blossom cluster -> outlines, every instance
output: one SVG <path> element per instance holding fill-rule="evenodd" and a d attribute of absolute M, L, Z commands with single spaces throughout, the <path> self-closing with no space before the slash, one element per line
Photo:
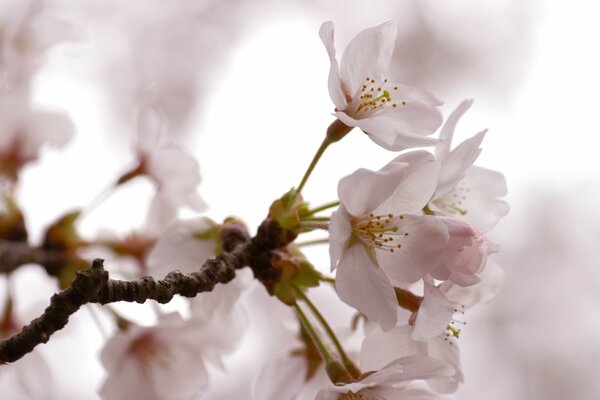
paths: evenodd
<path fill-rule="evenodd" d="M 192 299 L 185 299 L 177 312 L 153 307 L 154 323 L 146 324 L 126 316 L 118 307 L 102 307 L 103 315 L 114 324 L 99 357 L 107 375 L 98 392 L 103 399 L 187 399 L 201 396 L 209 386 L 211 369 L 226 369 L 225 355 L 242 342 L 250 314 L 242 300 L 248 287 L 262 285 L 272 297 L 261 312 L 284 303 L 291 323 L 290 349 L 274 356 L 255 376 L 254 400 L 447 399 L 464 381 L 458 346 L 468 308 L 491 300 L 499 290 L 505 272 L 490 257 L 499 249 L 486 235 L 508 211 L 505 180 L 501 173 L 474 165 L 487 131 L 482 131 L 453 147 L 455 127 L 474 101 L 465 99 L 445 120 L 440 109 L 442 102 L 426 89 L 394 82 L 388 71 L 398 28 L 394 21 L 361 31 L 348 45 L 337 62 L 332 22 L 325 22 L 319 33 L 330 60 L 328 87 L 336 118 L 300 184 L 271 205 L 267 219 L 275 222 L 286 244 L 247 261 L 255 279 L 243 269 L 233 281 Z M 86 268 L 94 254 L 102 253 L 113 265 L 111 272 L 127 279 L 162 278 L 174 269 L 193 275 L 208 260 L 232 251 L 223 242 L 232 227 L 244 231 L 243 222 L 231 217 L 219 224 L 204 215 L 191 219 L 178 218 L 183 207 L 200 214 L 206 207 L 196 191 L 200 181 L 199 164 L 188 151 L 163 133 L 160 109 L 141 102 L 133 132 L 133 165 L 118 176 L 105 193 L 111 193 L 137 178 L 149 179 L 155 186 L 146 224 L 124 237 L 111 233 L 83 239 L 77 225 L 96 205 L 61 216 L 46 230 L 42 244 L 31 245 L 16 195 L 20 169 L 38 157 L 43 144 L 64 144 L 73 133 L 67 116 L 30 110 L 29 87 L 39 57 L 49 45 L 24 50 L 10 43 L 2 49 L 3 83 L 11 84 L 9 92 L 0 92 L 0 115 L 7 115 L 0 138 L 0 175 L 10 183 L 0 192 L 0 247 L 30 249 L 23 264 L 34 259 L 56 281 L 57 289 L 66 289 L 77 272 Z M 325 149 L 357 128 L 362 130 L 371 141 L 388 151 L 403 152 L 376 171 L 361 168 L 339 180 L 337 200 L 313 209 L 300 193 Z M 308 296 L 312 287 L 333 283 L 331 294 L 355 310 L 355 317 L 338 335 Z M 34 352 L 16 373 L 26 395 L 37 395 L 40 382 L 50 382 L 52 373 L 39 353 Z M 303 244 L 294 238 L 323 229 L 329 237 L 317 242 L 329 245 L 330 272 L 317 270 L 302 252 Z M 12 309 L 13 295 L 8 291 L 0 318 L 0 335 L 6 337 L 19 331 L 22 318 Z M 8 283 L 21 263 L 0 268 Z M 8 30 L 13 40 L 25 33 Z M 316 215 L 336 208 L 329 216 Z M 415 147 L 433 147 L 432 153 Z"/>

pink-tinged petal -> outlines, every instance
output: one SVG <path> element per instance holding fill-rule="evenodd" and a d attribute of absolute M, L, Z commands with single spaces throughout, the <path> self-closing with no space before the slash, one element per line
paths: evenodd
<path fill-rule="evenodd" d="M 397 320 L 396 308 L 398 307 L 395 292 L 390 282 L 384 273 L 376 264 L 361 242 L 353 245 L 345 251 L 339 263 L 336 278 L 336 290 L 341 300 L 360 311 L 369 318 L 378 322 L 384 331 L 390 330 L 395 324 Z"/>
<path fill-rule="evenodd" d="M 480 278 L 476 275 L 471 273 L 467 273 L 460 271 L 452 271 L 450 274 L 448 279 L 460 286 L 465 287 L 471 286 L 476 284 L 480 282 Z"/>
<path fill-rule="evenodd" d="M 445 289 L 446 297 L 455 303 L 459 304 L 467 309 L 476 304 L 487 302 L 494 298 L 499 291 L 505 276 L 503 268 L 488 258 L 485 268 L 478 275 L 480 282 L 472 286 L 466 287 L 461 287 L 457 285 L 452 285 L 448 284 L 449 289 Z"/>
<path fill-rule="evenodd" d="M 338 195 L 341 202 L 349 213 L 355 216 L 363 216 L 368 214 L 376 208 L 393 193 L 405 172 L 407 165 L 398 163 L 395 168 L 391 168 L 383 171 L 373 171 L 365 169 L 360 169 L 349 175 L 341 179 L 338 185 Z"/>
<path fill-rule="evenodd" d="M 506 182 L 504 176 L 499 172 L 479 167 L 473 166 L 467 170 L 464 181 L 466 186 L 470 191 L 468 196 L 463 200 L 464 208 L 468 212 L 463 216 L 467 222 L 486 232 L 492 229 L 498 222 L 503 217 L 508 213 L 509 207 L 507 203 L 499 198 L 506 195 Z"/>
<path fill-rule="evenodd" d="M 214 257 L 217 245 L 216 238 L 211 236 L 202 236 L 202 234 L 208 232 L 215 227 L 215 223 L 207 218 L 202 217 L 194 219 L 177 221 L 170 226 L 161 236 L 151 251 L 148 256 L 147 263 L 153 276 L 160 278 L 164 277 L 168 272 L 176 269 L 186 273 L 191 273 L 198 270 L 207 259 Z"/>
<path fill-rule="evenodd" d="M 479 282 L 479 278 L 475 275 L 484 267 L 487 256 L 487 244 L 485 239 L 467 223 L 456 218 L 442 217 L 437 217 L 440 222 L 444 223 L 449 232 L 449 240 L 444 252 L 442 260 L 436 269 L 430 273 L 435 279 L 442 280 L 450 280 L 462 286 L 469 286 Z"/>
<path fill-rule="evenodd" d="M 450 191 L 457 186 L 458 182 L 463 179 L 468 168 L 471 167 L 481 152 L 480 145 L 487 131 L 487 129 L 464 141 L 442 159 L 442 167 L 439 179 L 438 187 L 433 197 L 436 199 Z"/>
<path fill-rule="evenodd" d="M 347 46 L 342 56 L 340 70 L 342 81 L 346 83 L 351 94 L 354 95 L 358 89 L 364 82 L 367 77 L 373 78 L 380 73 L 385 71 L 389 65 L 394 48 L 397 34 L 397 23 L 393 21 L 388 21 L 378 26 L 366 29 L 360 32 Z"/>
<path fill-rule="evenodd" d="M 330 61 L 330 68 L 328 80 L 328 87 L 330 96 L 337 109 L 343 110 L 347 107 L 346 94 L 345 96 L 340 77 L 339 66 L 336 57 L 336 53 L 334 45 L 334 27 L 333 22 L 329 21 L 322 24 L 319 31 L 319 35 L 327 51 Z"/>
<path fill-rule="evenodd" d="M 437 158 L 443 158 L 450 152 L 451 144 L 454 132 L 457 124 L 459 120 L 466 111 L 470 108 L 473 103 L 473 99 L 467 99 L 460 103 L 458 107 L 453 111 L 442 128 L 440 134 L 440 138 L 443 142 L 439 144 L 436 148 L 435 154 Z"/>
<path fill-rule="evenodd" d="M 254 395 L 253 400 L 294 400 L 301 390 L 304 383 L 304 374 L 302 373 L 306 368 L 306 362 L 303 358 L 286 355 L 274 359 L 270 361 L 265 365 L 257 378 L 254 387 Z"/>
<path fill-rule="evenodd" d="M 403 215 L 401 219 L 397 217 L 393 219 L 397 229 L 394 236 L 389 236 L 394 239 L 391 245 L 395 247 L 394 252 L 382 250 L 376 251 L 378 263 L 393 283 L 413 283 L 421 279 L 436 267 L 441 261 L 445 247 L 449 237 L 446 227 L 434 217 L 428 216 Z"/>
<path fill-rule="evenodd" d="M 430 200 L 436 186 L 440 170 L 440 163 L 432 159 L 430 154 L 431 159 L 425 162 L 421 162 L 417 165 L 411 165 L 406 174 L 393 193 L 378 207 L 374 211 L 375 214 L 421 214 L 423 208 Z"/>
<path fill-rule="evenodd" d="M 427 341 L 443 333 L 450 322 L 455 309 L 450 304 L 447 298 L 441 290 L 434 286 L 426 284 L 424 288 L 424 298 L 419 308 L 412 335 L 412 339 L 418 341 Z"/>
<path fill-rule="evenodd" d="M 329 247 L 331 266 L 331 271 L 335 270 L 340 260 L 345 249 L 347 248 L 348 242 L 352 234 L 352 228 L 350 220 L 350 216 L 343 205 L 340 205 L 339 209 L 332 214 L 329 224 Z"/>
<path fill-rule="evenodd" d="M 412 327 L 408 325 L 398 326 L 387 332 L 376 331 L 366 336 L 362 344 L 360 356 L 360 366 L 363 371 L 374 371 L 379 370 L 394 360 L 404 356 L 412 355 L 425 354 L 427 349 L 426 343 L 413 341 L 411 338 Z"/>

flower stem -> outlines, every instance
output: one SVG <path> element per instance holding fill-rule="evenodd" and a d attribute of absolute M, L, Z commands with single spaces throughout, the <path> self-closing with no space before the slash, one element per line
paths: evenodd
<path fill-rule="evenodd" d="M 317 348 L 321 356 L 324 361 L 326 370 L 330 379 L 335 383 L 347 383 L 355 380 L 353 378 L 343 365 L 338 362 L 332 355 L 321 340 L 318 334 L 298 304 L 294 303 L 294 308 L 302 325 Z"/>
<path fill-rule="evenodd" d="M 294 303 L 294 307 L 297 314 L 303 326 L 306 330 L 320 353 L 325 362 L 328 362 L 334 360 L 334 358 L 321 340 L 319 336 L 314 328 L 302 310 L 297 303 Z"/>
<path fill-rule="evenodd" d="M 345 368 L 349 371 L 352 376 L 356 378 L 360 377 L 361 373 L 359 369 L 354 364 L 347 355 L 334 332 L 326 320 L 311 300 L 307 297 L 305 293 L 295 285 L 293 286 L 298 295 L 309 307 L 332 341 L 338 352 L 341 358 Z"/>
<path fill-rule="evenodd" d="M 330 225 L 326 222 L 314 221 L 301 221 L 300 226 L 302 228 L 308 231 L 316 229 L 328 230 Z"/>
<path fill-rule="evenodd" d="M 321 144 L 319 148 L 315 154 L 299 185 L 297 190 L 297 194 L 301 192 L 305 184 L 319 160 L 327 148 L 332 142 L 326 137 Z"/>
<path fill-rule="evenodd" d="M 299 247 L 304 247 L 308 246 L 321 244 L 325 244 L 329 243 L 329 239 L 327 238 L 323 238 L 325 239 L 319 239 L 304 241 L 299 242 L 295 242 L 295 244 Z"/>
<path fill-rule="evenodd" d="M 337 207 L 340 203 L 340 201 L 332 201 L 334 202 L 327 203 L 323 205 L 316 208 L 312 209 L 309 211 L 309 215 L 313 215 L 319 212 L 326 210 L 330 208 Z"/>
<path fill-rule="evenodd" d="M 330 217 L 302 217 L 301 220 L 304 221 L 320 222 L 320 221 L 324 222 L 328 222 L 330 219 Z"/>

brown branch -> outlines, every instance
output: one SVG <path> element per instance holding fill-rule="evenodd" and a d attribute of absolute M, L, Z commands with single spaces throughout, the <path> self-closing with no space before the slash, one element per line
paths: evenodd
<path fill-rule="evenodd" d="M 264 275 L 264 270 L 270 267 L 270 251 L 288 244 L 296 236 L 285 232 L 274 220 L 266 219 L 260 227 L 256 236 L 249 240 L 246 230 L 238 224 L 226 224 L 221 233 L 224 253 L 204 263 L 197 272 L 186 274 L 176 271 L 170 272 L 164 279 L 156 280 L 151 277 L 143 277 L 134 281 L 125 281 L 109 279 L 109 273 L 103 269 L 103 260 L 95 259 L 90 269 L 78 272 L 73 282 L 64 290 L 52 296 L 50 303 L 41 316 L 37 318 L 12 337 L 0 342 L 0 364 L 17 360 L 33 350 L 38 344 L 47 342 L 52 334 L 61 329 L 67 324 L 69 317 L 83 305 L 89 303 L 105 304 L 121 301 L 142 303 L 149 299 L 162 303 L 167 303 L 177 294 L 187 297 L 193 297 L 202 292 L 211 291 L 217 283 L 226 283 L 235 278 L 235 270 L 247 266 L 252 268 L 256 276 Z"/>

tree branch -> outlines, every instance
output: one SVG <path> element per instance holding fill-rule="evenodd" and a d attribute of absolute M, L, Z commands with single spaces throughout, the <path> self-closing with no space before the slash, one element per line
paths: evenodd
<path fill-rule="evenodd" d="M 177 294 L 187 297 L 195 297 L 198 293 L 211 291 L 217 283 L 226 283 L 235 278 L 235 270 L 247 266 L 252 268 L 256 276 L 264 275 L 264 269 L 269 269 L 270 251 L 286 245 L 294 239 L 295 235 L 287 233 L 274 220 L 266 219 L 261 225 L 256 236 L 249 240 L 246 230 L 237 223 L 224 225 L 221 236 L 225 252 L 218 256 L 205 262 L 198 271 L 186 275 L 178 271 L 171 271 L 164 279 L 156 280 L 151 277 L 143 277 L 134 281 L 125 281 L 109 279 L 109 273 L 104 269 L 103 260 L 98 259 L 94 260 L 90 269 L 78 272 L 74 280 L 68 288 L 52 296 L 50 303 L 41 316 L 37 318 L 12 337 L 0 342 L 0 364 L 17 360 L 33 350 L 38 344 L 47 342 L 52 334 L 61 329 L 67 324 L 69 317 L 83 305 L 89 303 L 105 304 L 121 301 L 144 303 L 148 298 L 161 303 L 167 303 Z"/>

